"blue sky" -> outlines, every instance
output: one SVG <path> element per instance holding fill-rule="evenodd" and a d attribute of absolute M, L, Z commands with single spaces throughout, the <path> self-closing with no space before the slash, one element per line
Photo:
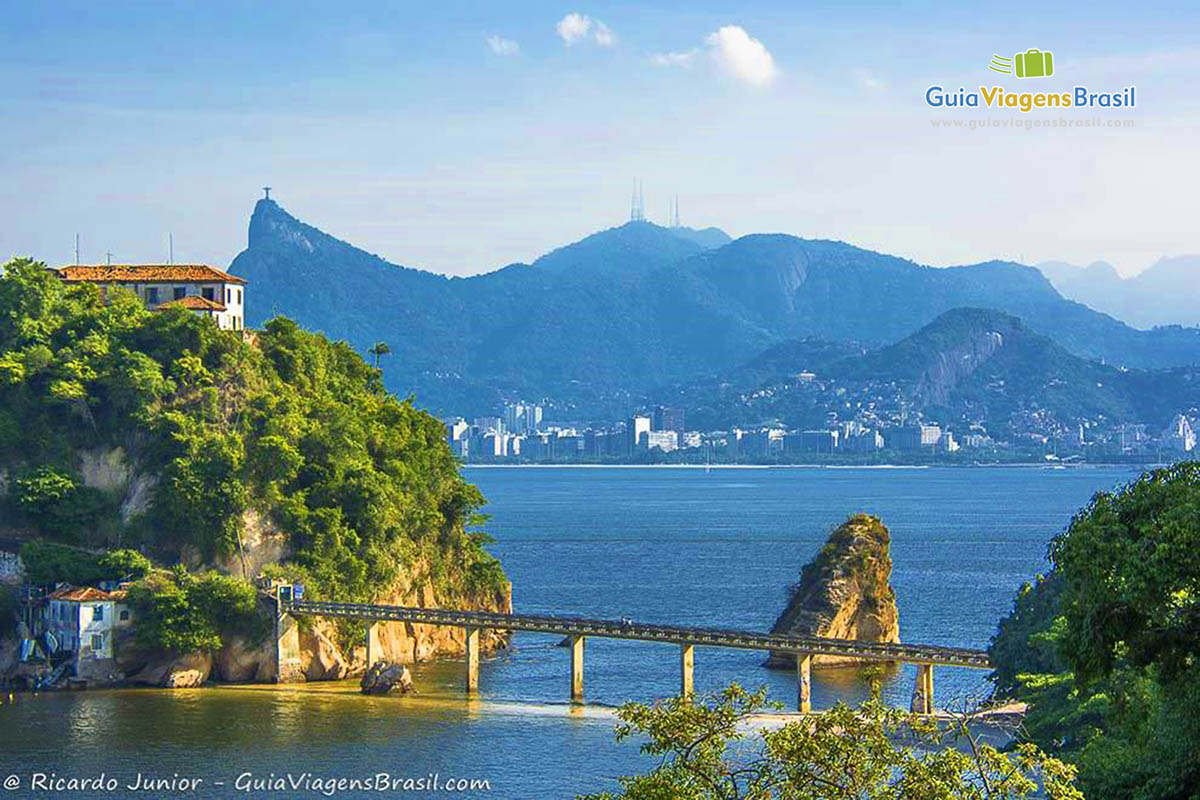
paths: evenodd
<path fill-rule="evenodd" d="M 84 260 L 149 261 L 164 257 L 167 232 L 174 235 L 176 258 L 226 265 L 244 245 L 247 218 L 262 185 L 298 217 L 398 263 L 454 274 L 473 274 L 536 255 L 627 217 L 632 180 L 642 179 L 650 218 L 662 221 L 676 192 L 686 225 L 719 225 L 735 235 L 768 230 L 839 239 L 943 266 L 992 258 L 1110 260 L 1128 274 L 1163 256 L 1199 251 L 1194 188 L 1200 181 L 1194 77 L 1200 64 L 1200 8 L 1184 3 L 1015 4 L 885 3 L 523 3 L 105 3 L 8 4 L 0 37 L 0 168 L 0 257 L 25 253 L 57 264 L 70 260 L 74 233 L 80 233 Z M 1015 90 L 1138 87 L 1138 108 L 1102 117 L 1134 120 L 1133 128 L 1060 130 L 933 129 L 934 118 L 1015 120 L 1016 112 L 933 112 L 923 101 L 927 86 L 999 85 Z M 989 57 L 1031 47 L 1054 51 L 1057 75 L 1039 85 L 987 72 Z"/>

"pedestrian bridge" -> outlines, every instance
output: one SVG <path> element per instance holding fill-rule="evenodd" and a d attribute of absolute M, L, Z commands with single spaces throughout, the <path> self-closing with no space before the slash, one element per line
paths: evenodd
<path fill-rule="evenodd" d="M 811 665 L 814 656 L 834 656 L 871 662 L 900 662 L 918 665 L 916 693 L 918 710 L 932 714 L 933 666 L 991 669 L 989 658 L 985 651 L 921 644 L 877 643 L 835 638 L 790 636 L 716 628 L 661 625 L 624 620 L 608 620 L 558 615 L 526 615 L 368 604 L 300 600 L 277 595 L 277 655 L 279 659 L 277 675 L 284 676 L 286 621 L 288 616 L 316 616 L 367 620 L 367 666 L 378 659 L 379 648 L 376 633 L 378 623 L 400 622 L 459 627 L 466 631 L 467 692 L 472 694 L 478 690 L 479 634 L 482 629 L 544 633 L 568 637 L 571 655 L 571 697 L 573 702 L 583 702 L 583 647 L 587 636 L 657 642 L 681 647 L 681 695 L 693 695 L 694 647 L 701 646 L 795 653 L 797 661 L 798 710 L 811 711 Z"/>

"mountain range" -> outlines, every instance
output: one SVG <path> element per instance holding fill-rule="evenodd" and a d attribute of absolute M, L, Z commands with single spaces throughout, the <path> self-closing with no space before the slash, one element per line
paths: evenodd
<path fill-rule="evenodd" d="M 383 364 L 388 385 L 438 413 L 490 414 L 502 398 L 550 399 L 561 419 L 613 418 L 631 411 L 654 389 L 735 368 L 787 342 L 807 338 L 870 350 L 897 342 L 955 307 L 984 307 L 1006 312 L 1076 356 L 1134 368 L 1158 368 L 1200 363 L 1200 331 L 1173 326 L 1144 332 L 1061 296 L 1038 269 L 1001 261 L 938 269 L 834 241 L 810 240 L 782 234 L 756 234 L 732 240 L 719 231 L 667 228 L 639 221 L 602 231 L 537 259 L 468 278 L 451 278 L 390 263 L 294 218 L 273 200 L 259 200 L 250 219 L 248 246 L 229 268 L 250 282 L 247 325 L 257 325 L 279 312 L 364 350 L 376 341 L 386 341 L 393 352 Z"/>
<path fill-rule="evenodd" d="M 747 363 L 716 376 L 694 380 L 656 392 L 653 401 L 686 408 L 691 422 L 702 430 L 777 424 L 799 429 L 824 427 L 829 420 L 895 416 L 902 410 L 953 425 L 979 422 L 995 434 L 1043 433 L 1060 434 L 1084 424 L 1110 425 L 1122 421 L 1141 421 L 1162 429 L 1175 414 L 1200 409 L 1200 367 L 1181 367 L 1157 370 L 1121 369 L 1076 356 L 1010 314 L 989 309 L 959 308 L 947 311 L 899 342 L 872 350 L 809 339 L 783 343 Z"/>
<path fill-rule="evenodd" d="M 1084 267 L 1060 261 L 1045 262 L 1036 265 L 1062 295 L 1109 314 L 1139 328 L 1171 324 L 1200 325 L 1200 255 L 1187 255 L 1161 259 L 1142 272 L 1124 279 L 1111 264 L 1100 260 Z"/>

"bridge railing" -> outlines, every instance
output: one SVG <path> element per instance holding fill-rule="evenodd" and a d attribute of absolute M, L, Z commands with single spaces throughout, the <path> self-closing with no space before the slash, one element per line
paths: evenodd
<path fill-rule="evenodd" d="M 571 650 L 571 697 L 574 702 L 583 702 L 583 648 L 586 637 L 614 638 L 676 644 L 681 647 L 681 694 L 692 694 L 694 647 L 706 646 L 795 653 L 797 666 L 798 706 L 801 711 L 811 710 L 811 667 L 814 656 L 833 656 L 858 660 L 912 663 L 918 666 L 917 686 L 914 695 L 916 709 L 932 713 L 932 670 L 935 665 L 987 669 L 991 666 L 986 651 L 921 644 L 881 643 L 832 638 L 788 636 L 731 629 L 667 625 L 580 617 L 516 614 L 278 598 L 280 620 L 287 614 L 363 619 L 371 622 L 368 632 L 368 667 L 379 650 L 375 625 L 396 622 L 463 627 L 466 632 L 468 692 L 478 690 L 479 632 L 484 629 L 544 633 L 566 636 Z"/>

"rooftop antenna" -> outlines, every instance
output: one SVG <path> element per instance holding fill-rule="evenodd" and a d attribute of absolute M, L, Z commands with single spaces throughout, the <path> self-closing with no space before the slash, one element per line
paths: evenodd
<path fill-rule="evenodd" d="M 106 251 L 106 266 L 111 266 L 111 257 L 112 255 L 110 251 Z"/>
<path fill-rule="evenodd" d="M 270 198 L 270 192 L 272 187 L 268 186 L 264 186 L 263 188 L 265 195 L 264 199 L 269 200 Z"/>
<path fill-rule="evenodd" d="M 636 178 L 634 182 L 634 187 L 631 198 L 631 202 L 630 221 L 640 221 L 644 219 L 644 214 L 642 206 L 640 183 Z"/>
<path fill-rule="evenodd" d="M 173 234 L 169 233 L 168 236 L 168 264 L 173 266 Z"/>
<path fill-rule="evenodd" d="M 679 213 L 678 194 L 676 194 L 674 198 L 674 203 L 672 219 L 672 227 L 677 228 L 681 228 Z"/>
<path fill-rule="evenodd" d="M 79 234 L 75 233 L 74 260 L 75 266 L 79 266 Z"/>

